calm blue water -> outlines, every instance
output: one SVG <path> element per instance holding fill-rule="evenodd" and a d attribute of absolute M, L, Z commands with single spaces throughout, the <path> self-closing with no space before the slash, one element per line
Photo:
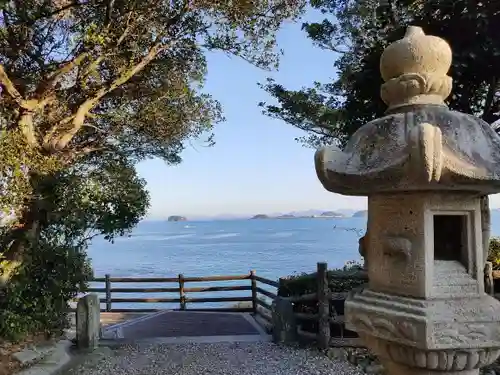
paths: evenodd
<path fill-rule="evenodd" d="M 88 252 L 93 262 L 95 277 L 101 277 L 108 272 L 113 277 L 176 277 L 180 273 L 187 277 L 216 275 L 245 274 L 254 269 L 258 275 L 272 279 L 296 273 L 315 271 L 317 262 L 326 261 L 330 268 L 342 267 L 348 260 L 359 260 L 358 247 L 359 234 L 355 231 L 364 232 L 367 218 L 346 218 L 342 219 L 282 219 L 186 222 L 141 222 L 130 237 L 119 238 L 112 244 L 101 239 L 95 239 Z M 126 284 L 119 283 L 112 287 L 178 287 L 174 284 Z M 492 231 L 494 236 L 500 234 L 500 213 L 494 212 L 492 216 Z M 153 308 L 172 307 L 166 304 L 135 304 L 134 307 L 149 307 Z M 230 282 L 219 282 L 215 285 L 248 285 L 248 280 Z M 178 298 L 175 294 L 149 294 L 148 297 Z M 225 292 L 224 296 L 248 295 L 247 290 L 238 292 Z M 145 296 L 128 294 L 113 294 L 114 298 L 141 297 Z M 196 293 L 193 297 L 211 297 L 214 293 Z M 131 307 L 131 304 L 120 303 L 112 306 L 116 308 Z M 208 283 L 201 284 L 189 283 L 185 287 L 208 286 Z M 206 304 L 202 307 L 214 306 L 214 304 Z M 220 292 L 216 296 L 222 296 Z"/>

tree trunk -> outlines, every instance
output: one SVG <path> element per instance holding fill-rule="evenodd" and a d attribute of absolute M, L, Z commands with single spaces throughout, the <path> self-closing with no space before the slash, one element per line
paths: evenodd
<path fill-rule="evenodd" d="M 0 248 L 3 254 L 5 260 L 13 263 L 22 264 L 29 246 L 36 246 L 40 239 L 41 231 L 46 222 L 47 202 L 45 202 L 43 194 L 44 186 L 43 182 L 46 180 L 46 176 L 30 176 L 31 182 L 33 189 L 33 194 L 25 200 L 25 204 L 18 224 L 11 228 L 0 240 Z M 6 286 L 13 274 L 2 274 L 0 277 L 0 290 Z"/>

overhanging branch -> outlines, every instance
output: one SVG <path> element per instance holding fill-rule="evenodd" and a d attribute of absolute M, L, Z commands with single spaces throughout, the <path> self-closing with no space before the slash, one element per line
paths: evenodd
<path fill-rule="evenodd" d="M 104 87 L 98 90 L 94 96 L 84 101 L 78 108 L 72 122 L 72 128 L 62 135 L 57 142 L 56 149 L 60 150 L 64 149 L 67 145 L 82 127 L 88 114 L 104 96 L 110 93 L 120 86 L 124 84 L 143 69 L 162 51 L 168 47 L 160 41 L 155 44 L 150 50 L 148 54 L 137 64 L 133 67 L 122 72 L 108 87 Z"/>
<path fill-rule="evenodd" d="M 21 108 L 23 104 L 23 98 L 5 71 L 3 65 L 0 65 L 0 82 L 5 90 L 14 100 Z"/>
<path fill-rule="evenodd" d="M 78 56 L 72 60 L 66 63 L 61 67 L 55 71 L 45 80 L 41 82 L 38 86 L 35 93 L 39 96 L 43 96 L 47 91 L 51 89 L 60 78 L 82 63 L 88 55 L 87 53 L 83 53 Z"/>

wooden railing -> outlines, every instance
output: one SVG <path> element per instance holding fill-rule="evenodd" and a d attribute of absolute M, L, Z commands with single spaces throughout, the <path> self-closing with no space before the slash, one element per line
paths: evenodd
<path fill-rule="evenodd" d="M 318 346 L 322 348 L 341 346 L 363 346 L 358 338 L 345 338 L 342 333 L 341 337 L 333 337 L 331 334 L 331 325 L 336 324 L 340 326 L 340 330 L 343 331 L 344 323 L 344 316 L 337 314 L 335 310 L 331 308 L 332 302 L 336 301 L 343 303 L 349 293 L 332 293 L 329 289 L 327 275 L 327 263 L 317 263 L 316 279 L 317 285 L 316 292 L 307 294 L 284 297 L 294 304 L 299 304 L 302 302 L 317 302 L 317 313 L 313 313 L 295 312 L 294 315 L 297 322 L 297 333 L 300 338 L 317 342 Z M 367 276 L 365 272 L 360 272 L 356 274 L 346 275 L 339 275 L 334 278 L 336 280 L 349 280 L 358 279 L 363 281 L 367 281 Z M 306 321 L 312 321 L 316 322 L 318 327 L 317 332 L 311 332 L 303 329 L 302 324 Z"/>
<path fill-rule="evenodd" d="M 241 275 L 219 276 L 190 277 L 180 274 L 176 277 L 170 278 L 156 278 L 111 277 L 108 273 L 103 277 L 95 278 L 89 281 L 95 283 L 103 283 L 104 287 L 90 287 L 82 292 L 98 293 L 103 294 L 105 298 L 100 298 L 100 303 L 106 306 L 100 310 L 106 312 L 152 312 L 162 310 L 157 308 L 115 308 L 115 304 L 132 303 L 171 303 L 180 304 L 173 310 L 188 310 L 188 305 L 196 303 L 232 303 L 237 306 L 215 308 L 189 308 L 190 311 L 251 312 L 262 315 L 266 320 L 270 322 L 270 303 L 259 297 L 262 295 L 274 299 L 277 295 L 258 286 L 259 282 L 278 288 L 278 282 L 257 276 L 254 270 L 248 274 Z M 192 293 L 221 292 L 229 291 L 249 291 L 245 295 L 225 297 L 192 297 Z M 165 294 L 165 297 L 157 298 L 138 298 L 134 297 L 126 298 L 114 298 L 115 293 L 146 293 Z M 242 281 L 241 285 L 190 287 L 188 283 L 222 282 L 220 281 Z M 113 287 L 116 283 L 123 284 L 137 283 L 176 284 L 170 287 Z"/>
<path fill-rule="evenodd" d="M 95 278 L 89 282 L 103 284 L 103 287 L 91 287 L 82 292 L 101 293 L 100 303 L 105 306 L 100 311 L 107 312 L 151 312 L 163 310 L 230 312 L 252 312 L 259 321 L 269 332 L 273 329 L 272 308 L 272 302 L 277 298 L 280 282 L 268 279 L 257 275 L 254 270 L 245 275 L 218 276 L 190 277 L 180 274 L 176 277 L 164 278 L 156 277 L 146 278 L 124 277 L 113 277 L 107 273 L 104 277 Z M 322 348 L 340 346 L 361 346 L 359 339 L 339 337 L 332 334 L 331 327 L 336 324 L 343 330 L 344 324 L 344 316 L 337 314 L 332 306 L 333 302 L 344 303 L 348 293 L 330 293 L 328 284 L 326 263 L 318 263 L 316 275 L 316 292 L 307 294 L 284 297 L 295 305 L 305 302 L 317 303 L 317 313 L 295 312 L 294 316 L 297 323 L 297 334 L 300 338 L 314 341 Z M 177 307 L 155 308 L 123 308 L 115 306 L 123 303 L 154 303 L 177 304 Z M 248 292 L 237 296 L 197 297 L 197 293 L 215 292 L 219 293 L 236 291 Z M 357 274 L 343 275 L 336 275 L 334 279 L 352 280 L 354 279 L 367 280 L 367 275 L 363 272 Z M 225 285 L 189 286 L 193 283 L 224 282 L 229 281 L 241 281 L 236 285 Z M 122 294 L 161 294 L 161 297 L 131 297 L 123 298 L 114 296 L 118 293 Z M 194 304 L 204 303 L 229 303 L 224 307 L 190 307 Z M 304 322 L 316 322 L 317 332 L 303 329 Z M 133 284 L 161 284 L 149 287 L 140 287 L 116 286 L 116 284 Z"/>
<path fill-rule="evenodd" d="M 242 275 L 220 276 L 190 277 L 180 274 L 176 277 L 168 278 L 148 278 L 112 277 L 108 274 L 101 278 L 94 278 L 91 282 L 104 284 L 104 287 L 97 288 L 93 287 L 83 291 L 103 294 L 104 298 L 100 298 L 100 303 L 106 306 L 100 311 L 109 312 L 151 312 L 163 309 L 115 308 L 115 304 L 128 303 L 173 303 L 178 304 L 178 308 L 167 308 L 171 310 L 207 311 L 232 312 L 252 312 L 269 331 L 273 329 L 272 308 L 272 301 L 277 298 L 280 282 L 258 276 L 254 270 L 249 273 Z M 297 327 L 297 334 L 299 338 L 315 341 L 320 348 L 343 346 L 362 346 L 359 338 L 351 337 L 344 337 L 344 316 L 338 313 L 333 306 L 344 303 L 348 293 L 332 293 L 329 289 L 326 263 L 317 263 L 315 292 L 306 294 L 280 297 L 286 299 L 296 306 L 302 303 L 312 303 L 315 313 L 295 311 L 294 315 Z M 486 293 L 499 298 L 500 296 L 494 293 L 494 280 L 500 278 L 500 271 L 492 271 L 491 263 L 487 263 L 484 272 Z M 224 297 L 193 297 L 192 294 L 210 292 L 227 292 L 229 291 L 247 291 L 244 295 Z M 164 298 L 114 298 L 115 293 L 148 293 L 165 294 Z M 352 274 L 336 275 L 329 280 L 353 280 L 368 281 L 365 271 Z M 158 286 L 145 288 L 131 287 L 114 287 L 118 284 L 137 283 L 176 284 L 169 287 Z M 232 306 L 203 308 L 191 308 L 190 305 L 199 303 L 233 303 Z M 242 281 L 237 285 L 228 285 L 188 286 L 191 283 L 220 282 L 227 281 Z M 314 322 L 317 329 L 311 330 L 302 329 L 305 322 Z M 340 327 L 340 337 L 332 334 L 331 327 Z M 270 288 L 276 289 L 270 292 Z"/>
<path fill-rule="evenodd" d="M 308 340 L 315 341 L 320 348 L 340 346 L 363 346 L 359 338 L 352 338 L 338 337 L 331 336 L 331 325 L 336 324 L 342 327 L 345 319 L 343 315 L 339 315 L 331 308 L 332 302 L 336 301 L 343 304 L 349 292 L 339 293 L 333 293 L 329 291 L 327 276 L 327 263 L 318 263 L 316 277 L 317 288 L 316 292 L 307 294 L 285 297 L 293 303 L 298 304 L 306 302 L 317 302 L 317 313 L 313 313 L 295 312 L 294 315 L 297 322 L 297 334 L 300 338 Z M 500 293 L 495 293 L 494 286 L 494 281 L 500 278 L 500 271 L 493 271 L 491 263 L 487 262 L 485 269 L 485 292 L 500 300 Z M 356 279 L 367 282 L 368 278 L 366 272 L 360 272 L 356 274 L 344 275 L 337 275 L 331 280 L 352 280 Z M 307 321 L 312 321 L 317 323 L 317 332 L 311 332 L 303 329 L 302 324 Z"/>
<path fill-rule="evenodd" d="M 275 281 L 265 278 L 257 276 L 255 273 L 251 273 L 252 281 L 252 293 L 253 301 L 256 301 L 253 305 L 254 309 L 253 310 L 254 315 L 261 318 L 261 324 L 265 326 L 268 331 L 272 331 L 272 302 L 277 296 L 277 289 L 279 288 L 279 283 Z M 276 290 L 274 293 L 263 288 L 263 285 L 259 284 L 264 284 L 269 287 L 275 288 Z M 263 297 L 270 299 L 266 301 Z"/>

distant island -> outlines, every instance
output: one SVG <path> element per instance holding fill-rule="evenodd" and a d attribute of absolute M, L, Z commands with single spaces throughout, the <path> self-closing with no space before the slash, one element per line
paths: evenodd
<path fill-rule="evenodd" d="M 366 210 L 361 210 L 363 211 L 358 211 L 353 214 L 352 217 L 366 217 L 368 215 L 368 211 Z"/>
<path fill-rule="evenodd" d="M 325 211 L 318 215 L 302 215 L 298 216 L 291 214 L 286 214 L 275 216 L 271 216 L 264 214 L 258 214 L 252 217 L 251 219 L 287 219 L 320 218 L 345 218 L 346 216 L 340 213 L 331 211 Z"/>
<path fill-rule="evenodd" d="M 320 217 L 332 217 L 341 218 L 346 216 L 340 213 L 331 211 L 328 211 L 326 212 L 321 213 Z"/>
<path fill-rule="evenodd" d="M 250 219 L 268 219 L 271 218 L 267 215 L 263 214 L 259 214 L 254 216 Z"/>
<path fill-rule="evenodd" d="M 168 221 L 175 221 L 173 222 L 180 221 L 186 221 L 187 219 L 186 217 L 174 215 L 175 216 L 170 216 L 168 217 Z"/>
<path fill-rule="evenodd" d="M 283 214 L 285 215 L 281 215 L 275 218 L 282 219 L 286 219 L 297 218 L 297 217 L 291 214 Z"/>

